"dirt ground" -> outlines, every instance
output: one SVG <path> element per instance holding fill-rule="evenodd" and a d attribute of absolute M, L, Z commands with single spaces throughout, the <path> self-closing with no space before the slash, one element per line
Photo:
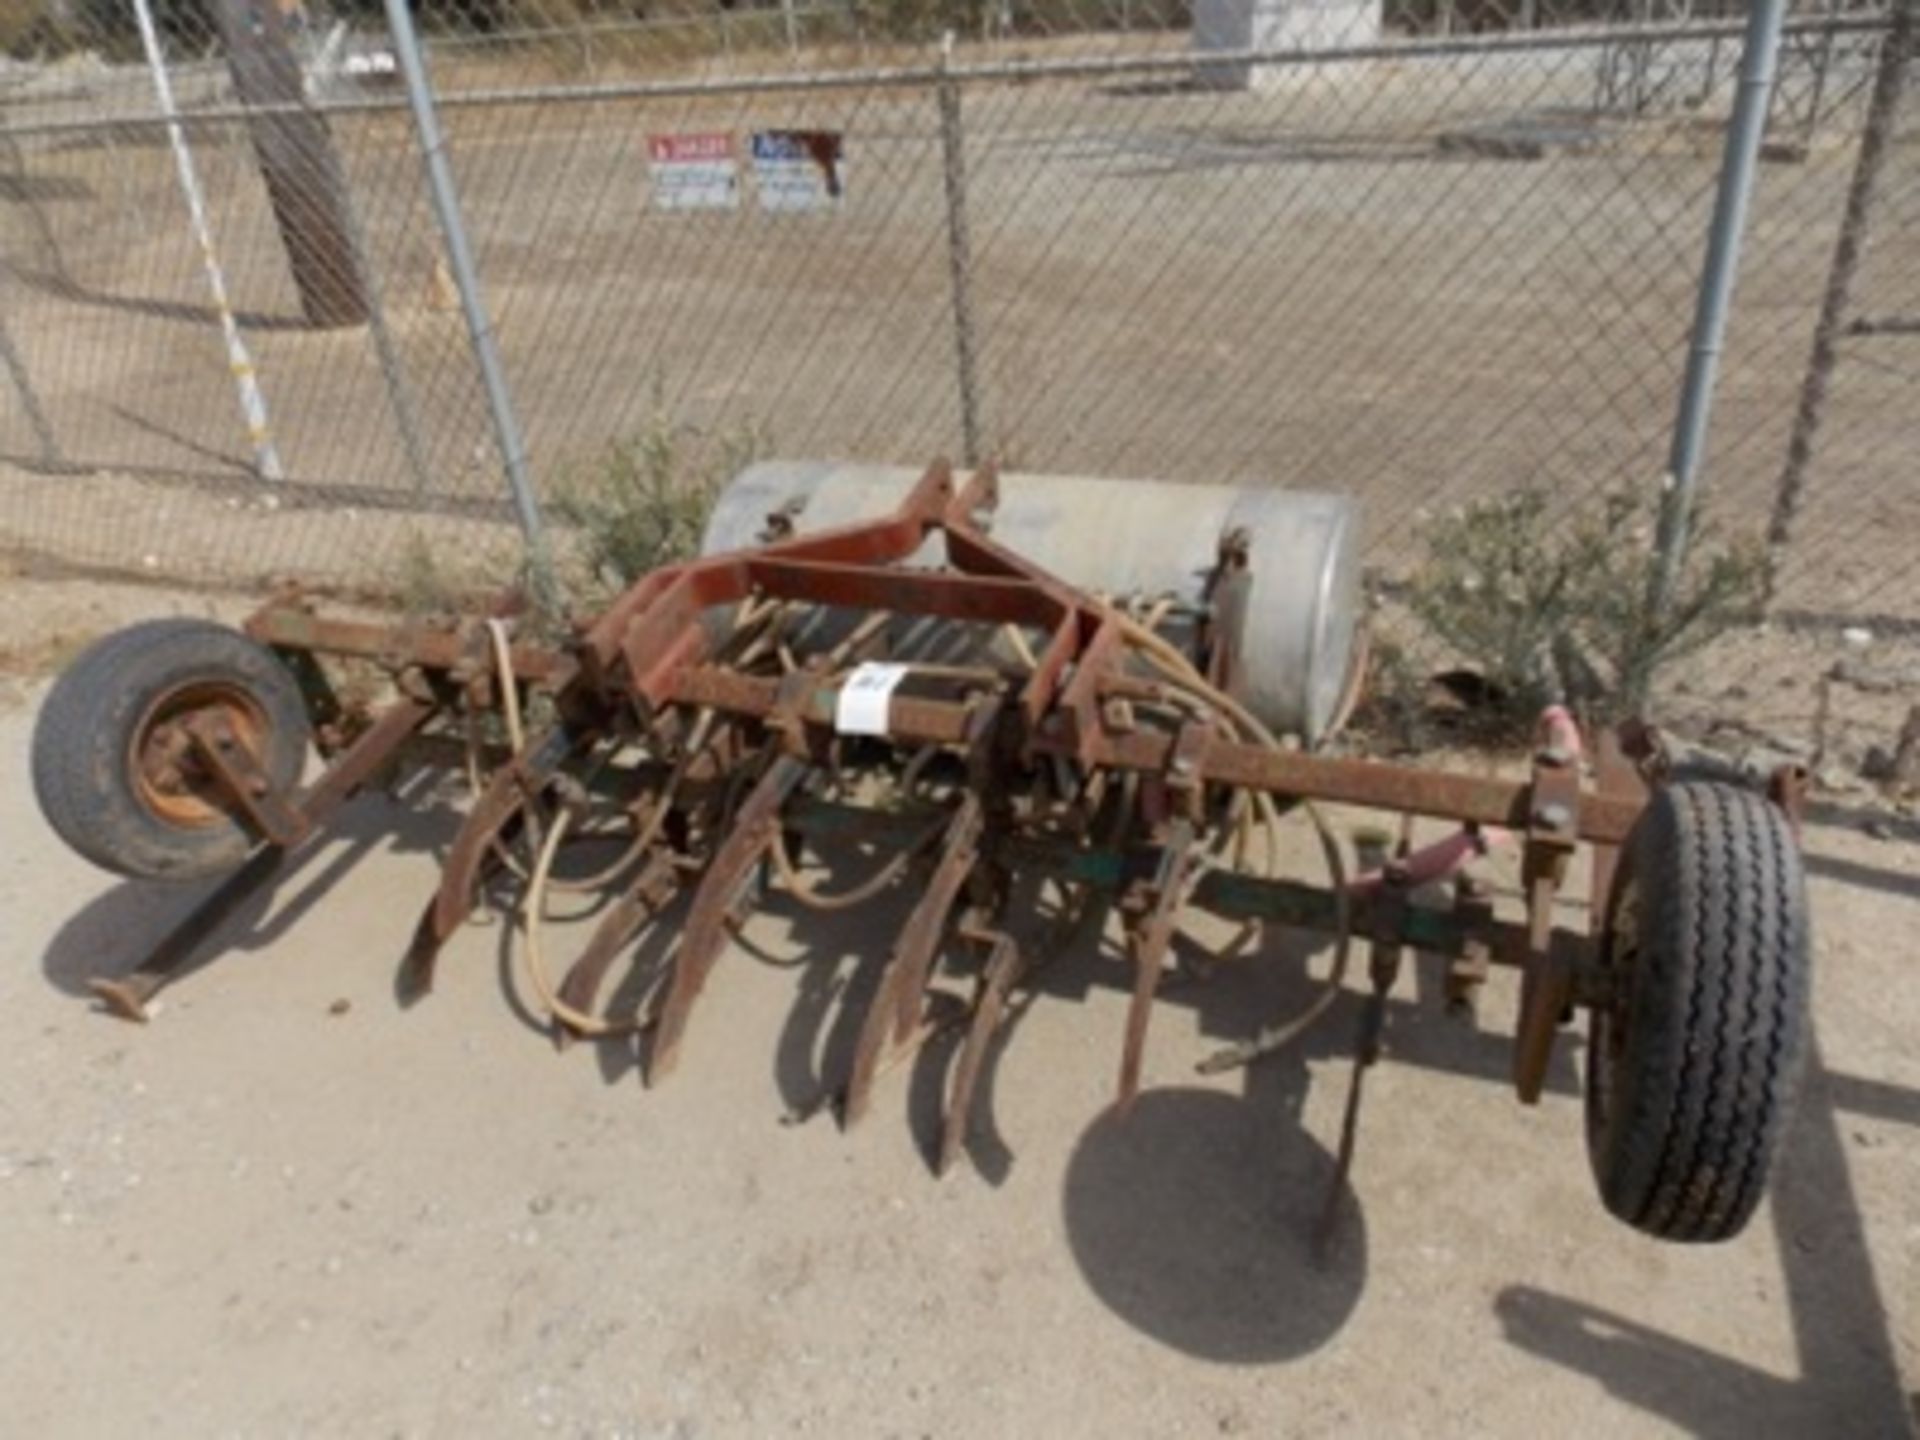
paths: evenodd
<path fill-rule="evenodd" d="M 1445 1018 L 1426 979 L 1396 992 L 1385 1065 L 1369 1078 L 1356 1175 L 1333 1251 L 1311 1248 L 1338 1127 L 1351 1001 L 1297 1052 L 1218 1081 L 1195 1076 L 1194 1060 L 1309 994 L 1289 944 L 1166 992 L 1149 1041 L 1149 1090 L 1125 1122 L 1104 1114 L 1118 1057 L 1125 982 L 1111 939 L 1057 961 L 1001 1053 L 969 1162 L 937 1181 L 925 1162 L 946 1054 L 883 1080 L 873 1116 L 854 1134 L 780 1119 L 846 1063 L 846 1017 L 888 935 L 877 912 L 834 926 L 772 904 L 718 969 L 674 1080 L 649 1093 L 620 1046 L 555 1054 L 528 1011 L 508 926 L 487 918 L 454 939 L 435 995 L 404 1011 L 394 1000 L 395 966 L 456 820 L 447 795 L 409 809 L 377 796 L 355 804 L 325 847 L 229 928 L 229 956 L 170 991 L 153 1025 L 139 1030 L 94 1012 L 82 981 L 129 965 L 200 892 L 116 881 L 66 853 L 43 828 L 26 777 L 40 670 L 100 628 L 151 613 L 231 613 L 232 603 L 154 589 L 7 581 L 6 688 L 0 692 L 0 906 L 16 954 L 0 983 L 0 1284 L 12 1316 L 0 1345 L 0 1410 L 11 1433 L 749 1435 L 1539 1434 L 1545 1415 L 1573 1434 L 1909 1436 L 1920 1382 L 1920 1011 L 1908 940 L 1920 927 L 1920 841 L 1822 823 L 1806 836 L 1818 941 L 1817 1056 L 1772 1197 L 1746 1234 L 1722 1248 L 1671 1248 L 1629 1233 L 1601 1212 L 1581 1154 L 1578 1038 L 1566 1038 L 1541 1107 L 1523 1110 L 1504 1084 L 1513 987 L 1495 983 L 1475 1025 Z"/>

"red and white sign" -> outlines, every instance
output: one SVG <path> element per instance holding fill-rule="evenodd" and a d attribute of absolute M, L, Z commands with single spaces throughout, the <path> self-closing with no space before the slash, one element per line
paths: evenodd
<path fill-rule="evenodd" d="M 653 207 L 662 210 L 737 209 L 739 202 L 739 168 L 734 137 L 730 132 L 691 132 L 649 136 L 647 142 Z"/>

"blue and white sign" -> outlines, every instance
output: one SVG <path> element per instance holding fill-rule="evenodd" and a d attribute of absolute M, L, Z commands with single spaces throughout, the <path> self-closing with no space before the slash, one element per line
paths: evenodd
<path fill-rule="evenodd" d="M 771 130 L 751 134 L 751 159 L 759 201 L 763 210 L 774 212 L 808 211 L 837 208 L 844 200 L 845 167 L 843 137 L 839 131 Z"/>

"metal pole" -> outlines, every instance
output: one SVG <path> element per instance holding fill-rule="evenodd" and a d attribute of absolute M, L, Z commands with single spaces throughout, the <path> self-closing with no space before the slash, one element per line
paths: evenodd
<path fill-rule="evenodd" d="M 1816 436 L 1824 417 L 1831 374 L 1837 359 L 1837 345 L 1851 305 L 1852 287 L 1866 243 L 1873 203 L 1912 58 L 1920 0 L 1899 0 L 1892 14 L 1867 109 L 1855 165 L 1846 198 L 1785 461 L 1777 485 L 1767 539 L 1776 556 L 1787 546 L 1801 505 Z"/>
<path fill-rule="evenodd" d="M 948 73 L 954 37 L 950 30 L 943 37 L 937 95 L 939 111 L 948 230 L 951 291 L 954 316 L 961 420 L 963 464 L 971 468 L 981 462 L 981 432 L 976 342 L 972 293 L 972 265 L 967 200 L 967 183 L 959 86 Z"/>
<path fill-rule="evenodd" d="M 268 413 L 252 360 L 235 320 L 215 248 L 194 163 L 181 125 L 169 77 L 148 0 L 132 0 L 144 50 L 177 169 L 177 176 L 201 255 L 210 296 L 220 324 L 244 422 L 253 450 L 257 474 L 264 480 L 278 482 L 286 476 L 270 431 Z"/>
<path fill-rule="evenodd" d="M 384 0 L 386 15 L 423 156 L 430 196 L 446 249 L 446 253 L 486 396 L 515 513 L 525 541 L 529 574 L 539 601 L 551 608 L 558 600 L 549 552 L 527 462 L 524 442 L 500 359 L 491 319 L 484 303 L 418 37 L 407 0 Z"/>
<path fill-rule="evenodd" d="M 1737 93 L 1729 125 L 1699 291 L 1687 364 L 1671 443 L 1667 492 L 1663 498 L 1656 542 L 1656 564 L 1649 594 L 1650 614 L 1656 617 L 1669 607 L 1683 569 L 1718 368 L 1775 73 L 1785 0 L 1753 0 L 1743 42 Z"/>

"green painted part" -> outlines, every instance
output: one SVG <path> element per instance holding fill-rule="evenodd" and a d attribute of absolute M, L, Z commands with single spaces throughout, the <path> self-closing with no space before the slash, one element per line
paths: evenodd
<path fill-rule="evenodd" d="M 1332 932 L 1339 926 L 1335 898 L 1328 889 L 1296 881 L 1266 879 L 1213 869 L 1197 885 L 1193 899 L 1196 904 L 1226 919 L 1258 919 L 1302 930 Z M 1159 852 L 1145 848 L 1131 852 L 1083 848 L 1064 841 L 1021 837 L 1001 840 L 993 845 L 996 858 L 1018 870 L 1043 872 L 1059 880 L 1111 893 L 1119 890 L 1129 877 L 1151 875 Z M 891 813 L 808 799 L 789 810 L 787 825 L 812 839 L 856 838 L 876 842 L 898 839 L 903 842 L 924 834 L 929 811 Z M 1403 916 L 1400 938 L 1408 945 L 1433 953 L 1458 954 L 1467 938 L 1459 919 L 1446 912 L 1408 907 Z M 1370 927 L 1368 902 L 1356 899 L 1351 917 L 1356 931 L 1366 934 Z"/>

